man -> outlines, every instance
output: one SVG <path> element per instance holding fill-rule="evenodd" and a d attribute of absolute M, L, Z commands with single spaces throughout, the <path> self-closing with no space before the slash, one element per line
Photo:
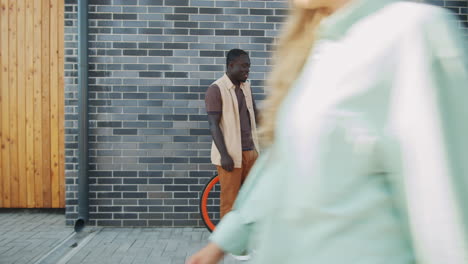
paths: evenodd
<path fill-rule="evenodd" d="M 238 49 L 232 49 L 227 53 L 226 62 L 226 73 L 212 84 L 207 90 L 205 98 L 206 107 L 213 143 L 211 153 L 211 160 L 217 167 L 219 177 L 221 186 L 220 209 L 221 217 L 230 211 L 236 198 L 238 192 L 242 184 L 246 178 L 258 155 L 258 141 L 256 131 L 256 116 L 257 110 L 253 99 L 249 81 L 247 83 L 250 67 L 250 60 L 248 55 L 245 51 Z"/>

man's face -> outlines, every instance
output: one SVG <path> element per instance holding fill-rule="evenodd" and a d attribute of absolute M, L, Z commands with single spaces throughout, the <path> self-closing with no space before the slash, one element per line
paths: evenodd
<path fill-rule="evenodd" d="M 234 60 L 229 63 L 228 67 L 228 71 L 230 75 L 231 76 L 236 80 L 240 82 L 245 82 L 248 78 L 249 73 L 250 69 L 250 60 L 248 55 L 241 55 Z"/>

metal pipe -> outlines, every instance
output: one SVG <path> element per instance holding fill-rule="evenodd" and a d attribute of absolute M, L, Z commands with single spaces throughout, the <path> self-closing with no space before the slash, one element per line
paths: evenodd
<path fill-rule="evenodd" d="M 89 217 L 89 204 L 88 195 L 89 191 L 88 176 L 88 0 L 78 0 L 78 16 L 77 20 L 78 24 L 78 112 L 79 116 L 78 121 L 78 216 L 74 228 L 76 232 L 82 231 Z"/>

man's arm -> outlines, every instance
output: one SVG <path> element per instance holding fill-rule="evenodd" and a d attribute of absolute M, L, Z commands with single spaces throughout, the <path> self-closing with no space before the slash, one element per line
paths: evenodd
<path fill-rule="evenodd" d="M 255 99 L 254 98 L 252 89 L 249 91 L 251 91 L 251 95 L 253 107 L 254 113 L 256 124 L 258 126 L 260 120 L 258 119 L 260 118 L 257 106 L 256 105 Z"/>
<path fill-rule="evenodd" d="M 232 159 L 227 150 L 226 144 L 225 143 L 223 134 L 220 128 L 219 124 L 221 120 L 221 113 L 209 113 L 208 116 L 208 120 L 211 134 L 214 142 L 221 156 L 221 164 L 222 168 L 228 171 L 232 171 L 234 168 L 234 163 Z"/>
<path fill-rule="evenodd" d="M 258 109 L 256 105 L 255 100 L 253 97 L 252 95 L 252 100 L 254 111 L 255 120 L 258 127 L 259 123 L 259 114 Z"/>
<path fill-rule="evenodd" d="M 206 111 L 208 115 L 208 120 L 212 137 L 216 147 L 220 153 L 221 157 L 221 167 L 228 171 L 232 171 L 234 168 L 234 162 L 229 154 L 224 140 L 224 136 L 219 125 L 221 120 L 222 114 L 222 99 L 219 87 L 216 84 L 212 84 L 207 90 L 205 97 Z"/>

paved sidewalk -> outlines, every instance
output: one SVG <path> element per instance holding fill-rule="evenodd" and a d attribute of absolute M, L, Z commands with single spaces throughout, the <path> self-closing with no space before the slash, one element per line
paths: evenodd
<path fill-rule="evenodd" d="M 84 233 L 77 237 L 72 227 L 66 226 L 64 215 L 51 213 L 29 213 L 20 211 L 11 213 L 0 213 L 0 264 L 30 263 L 35 264 L 57 263 L 64 264 L 91 263 L 95 264 L 106 263 L 130 263 L 183 264 L 188 257 L 206 244 L 209 232 L 202 228 L 100 228 L 88 227 Z M 249 263 L 236 261 L 228 255 L 222 263 L 226 264 Z"/>
<path fill-rule="evenodd" d="M 22 209 L 17 212 L 11 213 L 6 213 L 0 212 L 0 264 L 21 263 L 33 263 L 55 247 L 64 239 L 72 233 L 73 229 L 64 225 L 64 215 L 55 213 L 25 213 Z"/>

